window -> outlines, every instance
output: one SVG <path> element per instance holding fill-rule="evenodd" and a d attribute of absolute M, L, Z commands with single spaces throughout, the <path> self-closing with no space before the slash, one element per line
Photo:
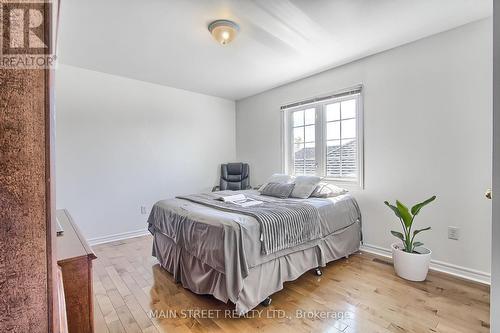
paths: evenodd
<path fill-rule="evenodd" d="M 282 107 L 284 117 L 284 151 L 285 171 L 290 174 L 299 175 L 316 175 L 324 177 L 329 180 L 362 185 L 362 170 L 363 166 L 362 145 L 362 119 L 361 88 L 358 88 L 329 96 L 292 104 Z"/>

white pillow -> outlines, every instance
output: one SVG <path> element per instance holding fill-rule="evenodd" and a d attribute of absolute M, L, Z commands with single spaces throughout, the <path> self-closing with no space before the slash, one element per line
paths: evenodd
<path fill-rule="evenodd" d="M 297 176 L 294 181 L 295 185 L 290 197 L 306 199 L 312 194 L 320 182 L 322 177 L 314 176 Z"/>
<path fill-rule="evenodd" d="M 323 182 L 319 184 L 318 184 L 314 191 L 313 192 L 310 196 L 310 197 L 323 198 L 335 197 L 343 194 L 348 193 L 348 191 L 335 185 Z"/>
<path fill-rule="evenodd" d="M 258 191 L 262 192 L 266 185 L 270 183 L 291 183 L 293 179 L 292 176 L 285 174 L 281 174 L 278 173 L 274 174 L 260 187 Z"/>

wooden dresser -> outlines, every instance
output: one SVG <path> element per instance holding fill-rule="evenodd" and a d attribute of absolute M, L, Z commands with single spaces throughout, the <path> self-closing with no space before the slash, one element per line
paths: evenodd
<path fill-rule="evenodd" d="M 56 238 L 57 248 L 57 263 L 61 267 L 66 306 L 67 321 L 69 333 L 86 333 L 93 332 L 93 303 L 92 280 L 92 260 L 97 258 L 74 222 L 67 210 L 61 209 L 56 212 L 57 218 L 64 231 L 62 235 Z"/>

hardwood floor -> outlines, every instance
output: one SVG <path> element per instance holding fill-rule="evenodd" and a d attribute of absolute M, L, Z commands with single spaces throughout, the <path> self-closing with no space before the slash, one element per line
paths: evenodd
<path fill-rule="evenodd" d="M 489 287 L 455 278 L 432 271 L 425 282 L 415 283 L 403 280 L 395 276 L 392 266 L 385 259 L 365 253 L 354 254 L 349 258 L 330 263 L 323 271 L 323 276 L 317 277 L 311 272 L 292 282 L 286 283 L 284 290 L 272 295 L 273 301 L 270 307 L 259 306 L 245 318 L 225 318 L 226 309 L 229 313 L 232 307 L 216 300 L 210 296 L 197 295 L 175 283 L 171 275 L 160 267 L 156 259 L 151 256 L 152 237 L 146 236 L 93 247 L 98 258 L 94 261 L 95 325 L 96 332 L 253 332 L 328 332 L 332 333 L 373 332 L 489 332 Z"/>

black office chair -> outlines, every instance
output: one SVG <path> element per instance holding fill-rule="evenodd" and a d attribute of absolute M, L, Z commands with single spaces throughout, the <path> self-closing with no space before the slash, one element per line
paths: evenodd
<path fill-rule="evenodd" d="M 246 163 L 228 163 L 221 165 L 221 172 L 220 185 L 213 188 L 212 191 L 223 190 L 243 190 L 251 188 L 249 178 L 249 165 Z"/>

